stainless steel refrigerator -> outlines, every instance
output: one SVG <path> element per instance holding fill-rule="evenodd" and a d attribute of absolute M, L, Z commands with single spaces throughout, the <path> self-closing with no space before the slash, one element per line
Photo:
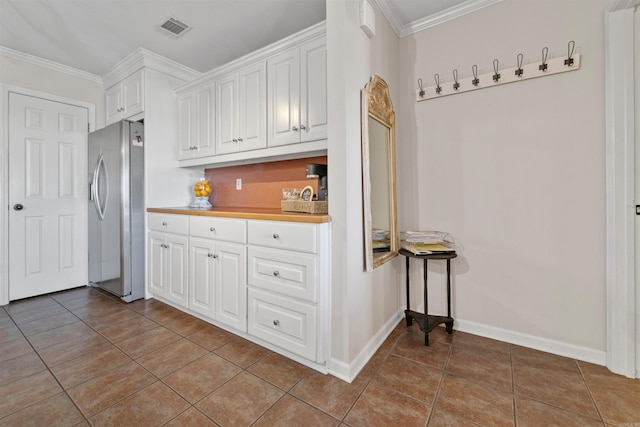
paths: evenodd
<path fill-rule="evenodd" d="M 144 297 L 145 266 L 144 251 L 145 246 L 144 227 L 144 126 L 140 123 L 123 120 L 89 134 L 88 142 L 89 180 L 89 255 L 89 279 L 90 285 L 99 287 L 120 297 L 127 303 Z"/>

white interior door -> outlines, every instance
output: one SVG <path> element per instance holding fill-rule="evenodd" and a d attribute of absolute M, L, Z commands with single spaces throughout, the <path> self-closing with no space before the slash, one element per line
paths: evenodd
<path fill-rule="evenodd" d="M 70 288 L 87 284 L 88 271 L 87 250 L 87 188 L 85 184 L 87 173 L 87 134 L 88 112 L 85 108 L 10 92 L 9 97 L 9 278 L 9 301 Z"/>

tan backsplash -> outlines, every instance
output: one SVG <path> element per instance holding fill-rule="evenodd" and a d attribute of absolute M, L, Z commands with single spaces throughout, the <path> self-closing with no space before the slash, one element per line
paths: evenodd
<path fill-rule="evenodd" d="M 308 158 L 210 169 L 205 169 L 205 177 L 209 180 L 212 190 L 209 200 L 214 207 L 241 207 L 264 208 L 281 208 L 282 188 L 296 188 L 301 189 L 310 184 L 316 194 L 318 182 L 316 178 L 307 179 L 305 170 L 307 164 L 312 163 L 327 164 L 327 156 L 320 156 Z M 236 182 L 238 178 L 242 179 L 242 190 L 236 190 Z M 328 177 L 329 184 L 332 178 Z"/>

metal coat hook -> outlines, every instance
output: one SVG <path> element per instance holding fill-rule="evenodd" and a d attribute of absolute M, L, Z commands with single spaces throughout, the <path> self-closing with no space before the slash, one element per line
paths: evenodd
<path fill-rule="evenodd" d="M 493 81 L 497 83 L 501 77 L 499 73 L 498 74 L 499 68 L 499 63 L 498 59 L 494 59 L 493 62 L 494 73 L 493 77 Z"/>
<path fill-rule="evenodd" d="M 439 82 L 439 74 L 436 74 L 435 73 L 434 78 L 436 85 L 436 94 L 440 94 L 442 90 L 442 89 Z"/>
<path fill-rule="evenodd" d="M 571 40 L 568 44 L 568 56 L 566 60 L 564 61 L 564 65 L 568 66 L 572 66 L 574 62 L 573 55 L 575 47 L 575 42 Z"/>
<path fill-rule="evenodd" d="M 523 76 L 523 72 L 524 70 L 522 69 L 523 61 L 523 54 L 521 53 L 517 55 L 517 68 L 515 71 L 515 75 L 519 77 L 521 77 Z"/>
<path fill-rule="evenodd" d="M 422 79 L 420 78 L 418 79 L 419 95 L 422 99 L 423 96 L 424 98 L 425 92 L 423 88 L 423 86 Z"/>
<path fill-rule="evenodd" d="M 542 62 L 538 69 L 541 71 L 546 71 L 547 69 L 547 61 L 548 51 L 548 47 L 544 47 L 542 50 Z"/>
<path fill-rule="evenodd" d="M 474 86 L 478 86 L 479 82 L 477 71 L 477 65 L 474 64 L 472 67 L 472 71 L 474 79 L 473 78 L 472 83 Z"/>
<path fill-rule="evenodd" d="M 453 71 L 453 75 L 454 81 L 453 88 L 454 90 L 458 90 L 460 88 L 460 84 L 458 81 L 458 73 L 457 69 L 454 69 Z"/>

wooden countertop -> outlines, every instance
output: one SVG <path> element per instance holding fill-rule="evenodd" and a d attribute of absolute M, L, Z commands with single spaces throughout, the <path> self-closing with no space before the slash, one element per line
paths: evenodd
<path fill-rule="evenodd" d="M 310 223 L 323 223 L 330 222 L 330 216 L 327 214 L 314 214 L 290 212 L 285 212 L 276 208 L 245 208 L 223 207 L 201 208 L 179 207 L 169 207 L 165 208 L 147 208 L 147 212 L 156 213 L 179 214 L 186 215 L 209 216 L 234 218 L 297 222 Z"/>

